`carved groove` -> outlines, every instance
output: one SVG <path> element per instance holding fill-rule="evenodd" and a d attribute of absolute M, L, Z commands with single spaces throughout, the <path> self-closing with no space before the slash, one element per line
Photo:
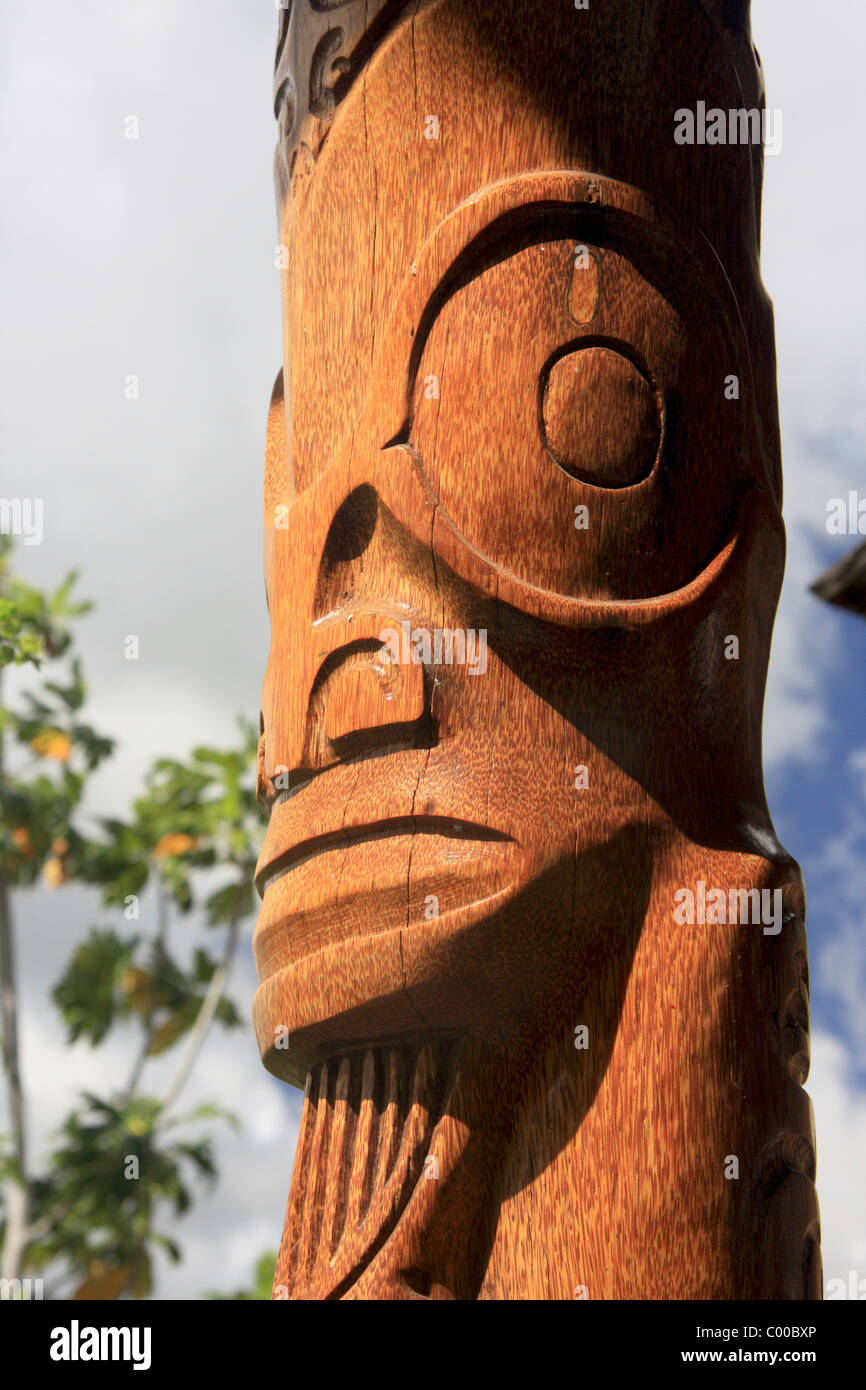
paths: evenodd
<path fill-rule="evenodd" d="M 450 1044 L 425 1044 L 416 1049 L 391 1048 L 352 1054 L 313 1069 L 309 1074 L 285 1228 L 275 1278 L 276 1295 L 295 1299 L 340 1297 L 359 1276 L 392 1232 L 421 1173 L 432 1131 L 440 1115 L 450 1068 Z"/>
<path fill-rule="evenodd" d="M 320 119 L 327 120 L 332 118 L 336 104 L 336 97 L 332 86 L 327 85 L 326 78 L 333 75 L 335 79 L 349 70 L 348 60 L 336 56 L 340 51 L 344 38 L 343 28 L 329 30 L 321 39 L 314 50 L 310 73 L 309 106 L 310 113 Z"/>
<path fill-rule="evenodd" d="M 802 1247 L 801 1270 L 804 1300 L 820 1300 L 822 1296 L 823 1282 L 823 1272 L 821 1252 L 821 1236 L 819 1220 L 815 1219 L 809 1223 L 804 1234 Z"/>
<path fill-rule="evenodd" d="M 793 965 L 794 986 L 786 995 L 779 1015 L 781 1053 L 789 1076 L 799 1085 L 804 1085 L 808 1077 L 810 1066 L 810 1022 L 808 980 L 809 976 L 803 916 L 805 909 L 800 890 L 794 885 L 787 890 L 787 910 L 784 917 L 785 931 L 789 933 L 793 944 L 790 960 Z"/>
<path fill-rule="evenodd" d="M 295 169 L 297 156 L 304 148 L 304 169 L 313 167 L 331 120 L 373 52 L 387 36 L 408 5 L 409 0 L 300 0 L 281 9 L 275 63 L 274 88 L 274 108 L 279 127 L 276 170 L 279 197 L 285 193 Z M 333 26 L 331 16 L 339 14 L 341 25 Z M 310 124 L 311 120 L 322 123 L 317 134 Z"/>
<path fill-rule="evenodd" d="M 766 1145 L 759 1159 L 756 1172 L 758 1190 L 765 1200 L 770 1198 L 791 1173 L 799 1174 L 814 1182 L 816 1169 L 815 1153 L 812 1143 L 805 1135 L 786 1132 L 778 1136 Z"/>

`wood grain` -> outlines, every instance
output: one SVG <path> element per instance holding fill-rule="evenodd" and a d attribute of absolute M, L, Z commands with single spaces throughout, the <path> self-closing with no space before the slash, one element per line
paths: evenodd
<path fill-rule="evenodd" d="M 285 1299 L 819 1298 L 821 1281 L 808 1065 L 808 977 L 801 872 L 774 834 L 760 771 L 763 689 L 784 558 L 772 312 L 758 274 L 761 149 L 675 144 L 677 108 L 760 106 L 763 80 L 749 37 L 748 6 L 703 0 L 623 0 L 578 11 L 557 0 L 430 0 L 399 4 L 298 0 L 281 14 L 276 79 L 284 356 L 269 415 L 264 509 L 271 644 L 262 697 L 259 795 L 270 816 L 256 880 L 264 899 L 253 942 L 261 982 L 253 1013 L 264 1065 L 307 1092 L 274 1293 Z M 683 893 L 703 906 L 683 920 Z"/>

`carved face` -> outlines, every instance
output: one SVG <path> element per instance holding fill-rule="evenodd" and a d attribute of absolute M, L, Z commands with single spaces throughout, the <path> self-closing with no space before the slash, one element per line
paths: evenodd
<path fill-rule="evenodd" d="M 448 217 L 411 267 L 389 328 L 378 341 L 366 403 L 335 458 L 294 460 L 304 486 L 294 498 L 278 440 L 266 476 L 267 582 L 273 636 L 263 696 L 262 795 L 273 809 L 257 880 L 265 896 L 254 945 L 263 986 L 257 1007 L 264 1039 L 282 1025 L 291 1031 L 293 1055 L 308 1065 L 341 1045 L 467 1028 L 490 1035 L 533 1030 L 618 934 L 626 944 L 645 911 L 666 845 L 705 816 L 705 786 L 684 791 L 674 731 L 701 719 L 699 682 L 684 678 L 697 652 L 712 682 L 741 682 L 715 638 L 734 620 L 764 643 L 768 611 L 734 614 L 733 570 L 749 562 L 763 464 L 751 430 L 750 384 L 723 293 L 710 270 L 669 236 L 641 194 L 605 180 L 547 173 L 495 186 Z M 765 558 L 773 604 L 782 558 L 772 546 Z M 706 764 L 725 753 L 726 731 L 710 730 Z"/>

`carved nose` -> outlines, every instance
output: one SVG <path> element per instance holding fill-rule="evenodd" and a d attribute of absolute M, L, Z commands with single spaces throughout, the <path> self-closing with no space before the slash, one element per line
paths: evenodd
<path fill-rule="evenodd" d="M 402 638 L 405 612 L 417 623 L 425 610 L 418 611 L 418 596 L 430 594 L 430 612 L 442 606 L 429 545 L 408 537 L 369 482 L 358 484 L 334 506 L 324 533 L 310 523 L 303 496 L 271 564 L 285 576 L 271 610 L 272 640 L 262 697 L 266 733 L 260 761 L 259 797 L 266 806 L 337 763 L 409 749 L 430 749 L 438 740 L 431 707 L 435 682 L 430 665 L 418 664 L 416 648 Z"/>
<path fill-rule="evenodd" d="M 408 748 L 429 748 L 435 741 L 435 727 L 431 712 L 432 680 L 422 666 L 389 660 L 386 633 L 390 632 L 389 620 L 373 615 L 362 615 L 339 626 L 352 634 L 351 639 L 324 653 L 308 698 L 302 741 L 292 766 L 266 763 L 264 730 L 260 740 L 257 791 L 258 802 L 266 811 L 281 793 L 289 792 L 327 768 L 358 757 L 378 756 Z M 278 750 L 281 740 L 272 736 L 271 741 Z"/>

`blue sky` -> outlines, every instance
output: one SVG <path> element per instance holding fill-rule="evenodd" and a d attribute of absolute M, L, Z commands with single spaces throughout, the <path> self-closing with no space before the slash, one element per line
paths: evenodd
<path fill-rule="evenodd" d="M 77 6 L 9 5 L 0 8 L 0 177 L 8 193 L 2 234 L 1 417 L 4 495 L 45 498 L 45 542 L 21 553 L 27 576 L 47 586 L 77 563 L 99 607 L 81 630 L 95 724 L 119 738 L 119 753 L 94 787 L 93 808 L 123 813 L 152 757 L 232 738 L 236 711 L 255 719 L 268 639 L 261 570 L 260 501 L 265 412 L 281 349 L 271 165 L 275 137 L 270 95 L 276 16 L 272 0 L 149 0 L 147 6 L 87 0 Z M 866 306 L 861 126 L 866 12 L 859 0 L 840 0 L 819 10 L 805 0 L 753 0 L 753 30 L 768 82 L 768 104 L 784 111 L 783 145 L 765 169 L 763 275 L 776 309 L 789 562 L 772 655 L 765 725 L 766 780 L 777 832 L 805 869 L 812 978 L 813 1068 L 808 1088 L 815 1104 L 826 1275 L 866 1274 L 866 704 L 866 622 L 823 605 L 807 591 L 815 578 L 859 539 L 826 534 L 826 502 L 866 486 L 866 414 L 861 359 Z M 189 1088 L 188 1102 L 218 1098 L 240 1111 L 245 1131 L 220 1139 L 221 1186 L 177 1228 L 186 1262 L 160 1273 L 159 1294 L 183 1298 L 244 1283 L 258 1254 L 278 1241 L 291 1168 L 300 1097 L 263 1073 L 251 1034 L 214 1035 Z M 23 997 L 23 1062 L 37 1149 L 81 1085 L 109 1089 L 127 1069 L 126 1044 L 96 1053 L 66 1046 L 43 1001 L 71 946 L 90 923 L 110 920 L 83 890 L 33 894 L 19 908 Z M 256 980 L 246 939 L 231 986 L 246 1017 Z M 123 661 L 123 637 L 140 635 L 141 661 Z M 123 378 L 140 376 L 141 400 L 124 400 Z M 140 119 L 140 140 L 124 140 L 124 120 L 133 113 Z M 193 947 L 200 929 L 189 923 L 181 939 Z"/>

